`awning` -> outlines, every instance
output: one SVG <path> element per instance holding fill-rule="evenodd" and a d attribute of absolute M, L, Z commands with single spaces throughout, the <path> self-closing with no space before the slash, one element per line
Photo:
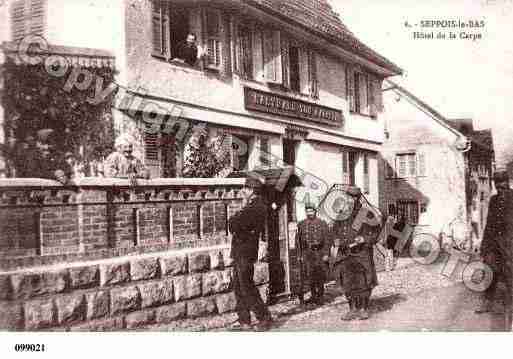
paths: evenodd
<path fill-rule="evenodd" d="M 289 166 L 274 168 L 260 169 L 249 171 L 239 171 L 233 172 L 227 177 L 232 178 L 248 178 L 247 185 L 251 187 L 270 187 L 282 193 L 287 188 L 298 187 L 303 186 L 301 179 L 296 173 L 294 167 Z"/>
<path fill-rule="evenodd" d="M 66 46 L 48 45 L 46 49 L 41 49 L 33 45 L 27 53 L 29 55 L 40 55 L 43 59 L 50 56 L 58 56 L 65 59 L 69 66 L 74 67 L 97 68 L 102 68 L 106 67 L 111 68 L 115 68 L 115 56 L 110 52 L 105 50 L 97 49 Z M 18 65 L 24 64 L 19 55 L 20 50 L 18 44 L 14 42 L 5 42 L 1 44 L 0 49 L 4 51 L 5 56 L 13 60 Z"/>

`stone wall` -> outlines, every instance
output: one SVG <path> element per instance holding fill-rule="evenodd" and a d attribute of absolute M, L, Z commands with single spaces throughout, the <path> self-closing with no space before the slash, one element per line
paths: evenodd
<path fill-rule="evenodd" d="M 229 312 L 235 309 L 235 297 L 231 289 L 232 269 L 228 246 L 217 246 L 208 248 L 160 252 L 147 255 L 126 256 L 102 260 L 34 268 L 0 274 L 0 330 L 27 330 L 104 331 L 109 330 L 132 329 L 157 323 L 162 324 L 181 319 Z M 257 263 L 255 271 L 255 279 L 264 298 L 267 294 L 268 270 L 267 263 Z"/>
<path fill-rule="evenodd" d="M 0 330 L 109 330 L 130 329 L 155 323 L 165 323 L 178 319 L 234 311 L 235 299 L 231 289 L 232 268 L 229 256 L 230 236 L 227 230 L 227 219 L 243 205 L 250 191 L 244 179 L 161 179 L 142 181 L 135 187 L 129 186 L 126 180 L 110 179 L 80 179 L 75 186 L 63 187 L 54 181 L 35 179 L 0 180 Z M 269 277 L 267 264 L 258 262 L 254 278 L 265 296 Z"/>

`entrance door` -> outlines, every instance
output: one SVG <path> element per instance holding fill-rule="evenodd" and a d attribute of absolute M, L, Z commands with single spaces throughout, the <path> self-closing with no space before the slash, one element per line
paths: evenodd
<path fill-rule="evenodd" d="M 282 260 L 282 255 L 280 235 L 280 214 L 282 207 L 279 200 L 279 195 L 275 190 L 270 196 L 270 203 L 275 203 L 277 207 L 269 206 L 267 218 L 268 242 L 268 254 L 270 282 L 270 297 L 275 298 L 286 291 L 286 285 L 285 264 Z"/>

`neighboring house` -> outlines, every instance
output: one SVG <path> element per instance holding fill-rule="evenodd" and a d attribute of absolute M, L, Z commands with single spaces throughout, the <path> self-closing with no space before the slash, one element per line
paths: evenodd
<path fill-rule="evenodd" d="M 485 224 L 489 199 L 492 192 L 492 177 L 494 162 L 494 151 L 491 130 L 474 131 L 472 119 L 447 119 L 406 89 L 390 81 L 385 81 L 383 90 L 387 139 L 382 150 L 384 176 L 380 177 L 380 202 L 382 210 L 389 215 L 416 226 L 416 233 L 430 233 L 446 241 L 454 240 L 462 245 L 471 235 L 473 221 L 477 223 L 473 243 L 480 241 Z"/>

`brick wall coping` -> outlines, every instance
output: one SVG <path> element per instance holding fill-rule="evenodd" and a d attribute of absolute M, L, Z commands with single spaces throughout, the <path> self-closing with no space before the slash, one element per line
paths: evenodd
<path fill-rule="evenodd" d="M 47 188 L 84 187 L 130 187 L 130 183 L 128 179 L 110 178 L 87 177 L 74 180 L 71 184 L 65 186 L 54 180 L 35 178 L 14 178 L 0 179 L 0 190 L 5 189 L 13 189 L 36 188 L 40 189 Z M 251 184 L 250 180 L 242 178 L 159 178 L 147 180 L 139 179 L 137 182 L 138 187 L 146 187 L 150 188 L 157 187 L 208 187 L 212 186 L 221 187 L 242 187 Z"/>
<path fill-rule="evenodd" d="M 0 275 L 8 275 L 23 272 L 23 273 L 30 272 L 39 272 L 56 271 L 60 269 L 92 266 L 100 264 L 111 264 L 122 263 L 130 260 L 157 257 L 165 258 L 170 257 L 182 256 L 194 253 L 217 251 L 230 249 L 230 244 L 220 244 L 222 245 L 217 245 L 201 247 L 177 249 L 174 249 L 162 252 L 139 253 L 135 253 L 119 257 L 112 257 L 87 261 L 65 262 L 53 264 L 13 270 L 0 271 Z"/>

